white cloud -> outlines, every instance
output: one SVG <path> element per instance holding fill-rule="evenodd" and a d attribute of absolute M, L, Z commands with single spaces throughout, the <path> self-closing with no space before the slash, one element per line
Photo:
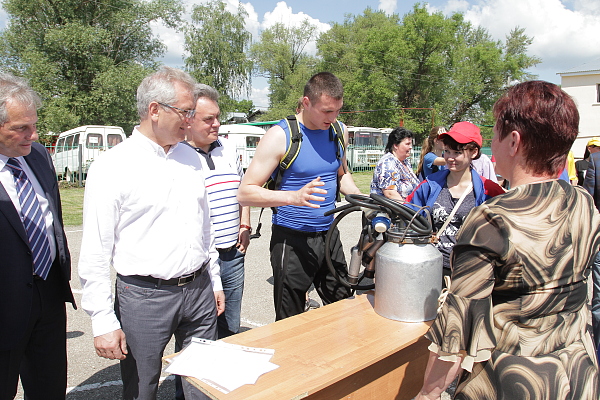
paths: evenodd
<path fill-rule="evenodd" d="M 184 66 L 183 58 L 188 56 L 184 46 L 184 35 L 176 30 L 165 26 L 159 22 L 155 22 L 151 24 L 153 31 L 167 47 L 165 54 L 159 60 L 166 65 L 180 67 Z M 242 3 L 237 0 L 225 0 L 227 10 L 233 13 L 237 13 L 238 5 L 241 4 L 249 15 L 245 20 L 246 28 L 252 35 L 254 40 L 258 37 L 259 27 L 258 16 L 251 3 Z M 183 0 L 185 10 L 182 16 L 186 23 L 190 23 L 193 7 L 205 3 L 212 1 L 210 0 Z"/>
<path fill-rule="evenodd" d="M 528 54 L 542 59 L 542 63 L 530 71 L 544 79 L 559 83 L 561 78 L 555 74 L 596 58 L 600 57 L 600 3 L 596 0 L 574 0 L 572 9 L 566 8 L 567 1 L 555 0 L 478 0 L 470 4 L 464 0 L 450 0 L 442 10 L 447 15 L 457 11 L 465 13 L 465 18 L 475 25 L 485 27 L 494 38 L 503 41 L 513 28 L 518 27 L 525 28 L 525 34 L 534 39 L 529 47 Z"/>
<path fill-rule="evenodd" d="M 257 88 L 255 82 L 253 82 L 252 93 L 250 98 L 253 102 L 255 108 L 262 109 L 267 109 L 269 106 L 269 97 L 268 99 L 269 91 L 269 87 L 263 79 L 264 85 L 262 88 Z"/>
<path fill-rule="evenodd" d="M 292 8 L 288 6 L 284 1 L 279 1 L 272 12 L 265 12 L 261 26 L 263 30 L 271 27 L 277 23 L 281 23 L 290 27 L 298 27 L 305 20 L 306 20 L 317 28 L 317 36 L 321 33 L 327 31 L 332 27 L 328 24 L 320 21 L 302 12 L 294 14 Z M 309 54 L 314 55 L 316 54 L 316 41 L 314 40 L 307 44 L 304 50 Z"/>
<path fill-rule="evenodd" d="M 250 2 L 244 3 L 237 0 L 225 0 L 228 11 L 236 12 L 240 3 L 248 13 L 246 20 L 246 28 L 252 35 L 254 41 L 258 41 L 260 31 L 268 28 L 279 22 L 289 26 L 299 26 L 306 18 L 312 24 L 316 26 L 319 33 L 324 32 L 330 29 L 330 25 L 322 22 L 302 12 L 296 13 L 283 1 L 278 2 L 273 11 L 265 13 L 261 20 Z M 186 54 L 184 48 L 184 39 L 183 34 L 157 23 L 153 27 L 153 31 L 167 47 L 167 51 L 161 60 L 164 64 L 179 67 L 184 65 L 183 58 Z M 258 78 L 253 81 L 253 85 L 251 98 L 256 106 L 266 108 L 269 104 L 268 95 L 269 89 L 265 79 Z M 186 20 L 191 22 L 191 12 L 194 5 L 205 3 L 211 0 L 184 0 Z M 306 46 L 305 51 L 310 54 L 316 54 L 316 42 L 312 41 Z"/>
<path fill-rule="evenodd" d="M 385 13 L 389 15 L 393 14 L 396 10 L 397 6 L 397 0 L 379 0 L 379 4 L 378 9 L 385 12 Z"/>

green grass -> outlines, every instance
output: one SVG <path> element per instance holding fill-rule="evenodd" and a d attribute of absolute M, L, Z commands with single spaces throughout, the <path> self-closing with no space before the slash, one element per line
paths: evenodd
<path fill-rule="evenodd" d="M 65 226 L 77 226 L 82 225 L 82 216 L 84 192 L 84 188 L 82 187 L 71 186 L 62 182 L 60 183 L 60 191 L 63 214 L 63 221 Z M 372 171 L 364 171 L 362 172 L 354 172 L 352 175 L 355 182 L 363 194 L 369 195 L 370 185 L 373 173 Z"/>
<path fill-rule="evenodd" d="M 77 226 L 82 225 L 82 214 L 83 206 L 84 188 L 69 186 L 61 183 L 59 187 L 61 197 L 61 201 L 63 213 L 63 222 L 65 226 Z"/>
<path fill-rule="evenodd" d="M 354 172 L 352 176 L 356 184 L 360 190 L 362 194 L 368 195 L 370 191 L 370 185 L 373 175 L 373 170 L 368 171 Z"/>

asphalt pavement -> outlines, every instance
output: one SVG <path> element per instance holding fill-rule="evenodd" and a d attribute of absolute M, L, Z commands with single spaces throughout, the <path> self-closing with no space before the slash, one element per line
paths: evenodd
<path fill-rule="evenodd" d="M 68 375 L 67 400 L 122 400 L 121 392 L 122 386 L 118 361 L 104 359 L 97 356 L 94 349 L 90 317 L 80 308 L 75 310 L 67 304 L 68 318 L 68 360 L 69 364 Z M 274 310 L 272 296 L 273 281 L 269 257 L 269 246 L 271 226 L 271 209 L 265 209 L 261 219 L 262 224 L 261 237 L 252 240 L 246 255 L 245 268 L 245 284 L 242 308 L 242 330 L 247 330 L 274 322 Z M 65 227 L 73 262 L 71 285 L 78 305 L 81 299 L 81 290 L 77 267 L 83 227 Z M 353 212 L 343 219 L 338 226 L 348 261 L 349 259 L 349 249 L 357 242 L 361 226 L 360 212 Z M 158 400 L 174 399 L 174 378 L 163 372 L 158 393 Z M 260 208 L 252 208 L 251 215 L 252 227 L 257 228 Z M 165 355 L 173 354 L 174 350 L 174 341 L 170 342 L 165 351 Z M 309 295 L 320 303 L 319 297 L 313 289 Z M 23 393 L 20 388 L 16 399 L 23 399 Z"/>

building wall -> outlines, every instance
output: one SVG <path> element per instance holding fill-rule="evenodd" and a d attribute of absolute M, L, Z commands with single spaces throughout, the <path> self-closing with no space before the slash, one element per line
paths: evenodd
<path fill-rule="evenodd" d="M 572 75 L 561 75 L 561 85 L 563 90 L 573 97 L 578 107 L 580 118 L 579 134 L 577 139 L 572 148 L 573 153 L 577 159 L 582 158 L 585 151 L 585 147 L 590 138 L 594 136 L 600 136 L 600 104 L 598 101 L 598 86 L 600 83 L 600 71 L 592 71 L 585 73 L 575 73 Z"/>

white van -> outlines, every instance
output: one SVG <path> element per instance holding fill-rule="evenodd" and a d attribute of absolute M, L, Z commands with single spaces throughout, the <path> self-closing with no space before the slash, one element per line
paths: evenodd
<path fill-rule="evenodd" d="M 227 138 L 230 142 L 235 144 L 236 149 L 236 153 L 240 159 L 243 169 L 246 170 L 250 164 L 254 155 L 255 150 L 260 140 L 265 133 L 265 129 L 252 125 L 236 124 L 234 125 L 221 125 L 219 129 L 219 135 Z"/>
<path fill-rule="evenodd" d="M 64 179 L 68 181 L 75 181 L 79 170 L 80 160 L 83 174 L 86 174 L 92 161 L 102 152 L 122 142 L 126 137 L 122 128 L 115 126 L 104 126 L 89 125 L 78 127 L 62 133 L 59 135 L 53 156 L 52 156 L 55 168 L 59 179 Z"/>

